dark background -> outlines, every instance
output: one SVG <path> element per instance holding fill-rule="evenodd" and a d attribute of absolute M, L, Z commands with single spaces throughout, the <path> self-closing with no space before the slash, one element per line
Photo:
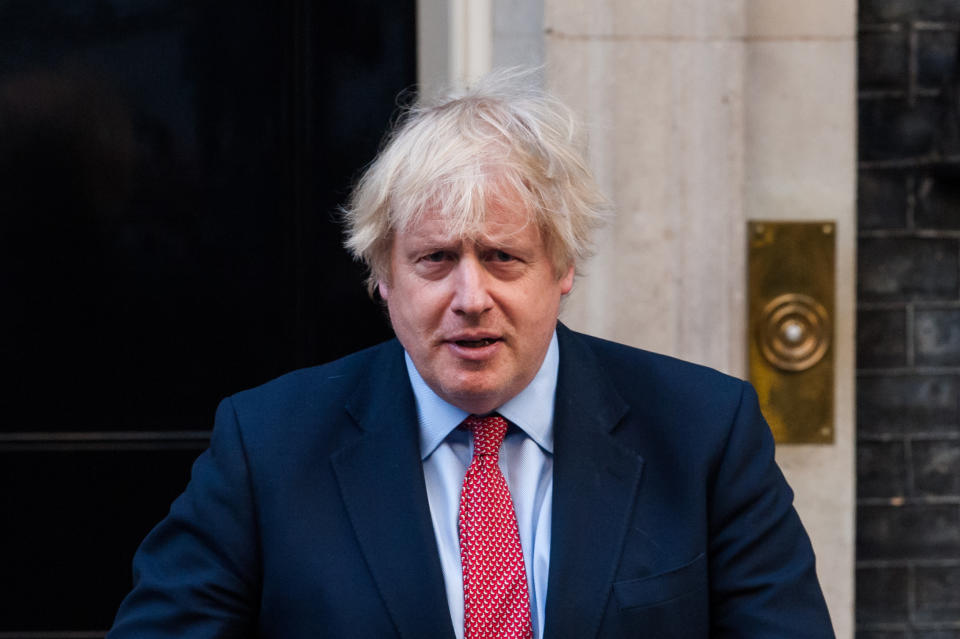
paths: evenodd
<path fill-rule="evenodd" d="M 372 159 L 402 90 L 415 83 L 414 0 L 346 3 L 143 0 L 0 0 L 0 449 L 0 638 L 28 631 L 91 638 L 108 628 L 121 598 L 131 585 L 130 561 L 135 547 L 186 484 L 192 461 L 205 446 L 217 400 L 292 369 L 326 361 L 390 337 L 388 322 L 362 289 L 362 271 L 342 249 L 337 213 L 360 169 Z"/>

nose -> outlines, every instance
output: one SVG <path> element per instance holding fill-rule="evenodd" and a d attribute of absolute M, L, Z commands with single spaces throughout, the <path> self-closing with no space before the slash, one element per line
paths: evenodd
<path fill-rule="evenodd" d="M 489 288 L 489 275 L 476 257 L 472 255 L 466 255 L 457 263 L 453 280 L 454 290 L 451 307 L 455 313 L 469 315 L 479 315 L 491 308 L 493 303 Z"/>

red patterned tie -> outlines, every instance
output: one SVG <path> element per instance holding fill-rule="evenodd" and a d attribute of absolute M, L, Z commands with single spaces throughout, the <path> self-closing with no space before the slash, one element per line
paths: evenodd
<path fill-rule="evenodd" d="M 520 539 L 512 502 L 506 482 L 498 466 L 498 452 L 507 429 L 507 421 L 498 415 L 484 417 L 470 416 L 462 424 L 474 434 L 474 455 L 465 477 L 461 496 L 459 522 L 461 559 L 464 585 L 465 639 L 529 639 L 533 636 L 529 606 L 529 596 Z"/>

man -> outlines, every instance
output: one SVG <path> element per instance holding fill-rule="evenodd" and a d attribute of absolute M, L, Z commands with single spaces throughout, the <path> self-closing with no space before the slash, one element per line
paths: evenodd
<path fill-rule="evenodd" d="M 222 402 L 209 449 L 197 460 L 189 486 L 135 557 L 135 587 L 119 611 L 111 638 L 130 637 L 749 637 L 833 637 L 807 538 L 792 505 L 792 495 L 773 459 L 773 442 L 749 385 L 714 371 L 575 333 L 557 323 L 559 308 L 590 248 L 590 232 L 601 221 L 604 201 L 576 149 L 577 134 L 568 111 L 551 97 L 496 76 L 468 95 L 408 112 L 360 182 L 347 209 L 348 248 L 371 267 L 369 286 L 383 298 L 398 339 L 323 366 L 299 371 Z"/>

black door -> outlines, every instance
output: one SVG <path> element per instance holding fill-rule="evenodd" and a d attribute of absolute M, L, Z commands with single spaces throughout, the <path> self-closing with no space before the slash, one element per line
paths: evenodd
<path fill-rule="evenodd" d="M 362 289 L 362 272 L 343 251 L 336 214 L 360 168 L 371 160 L 395 106 L 397 93 L 415 82 L 414 0 L 346 3 L 152 0 L 0 0 L 0 448 L 0 638 L 29 631 L 52 636 L 97 637 L 109 626 L 120 600 L 131 585 L 130 563 L 135 547 L 186 484 L 191 462 L 205 446 L 216 403 L 222 396 L 255 385 L 288 370 L 329 360 L 391 336 L 389 325 Z"/>

